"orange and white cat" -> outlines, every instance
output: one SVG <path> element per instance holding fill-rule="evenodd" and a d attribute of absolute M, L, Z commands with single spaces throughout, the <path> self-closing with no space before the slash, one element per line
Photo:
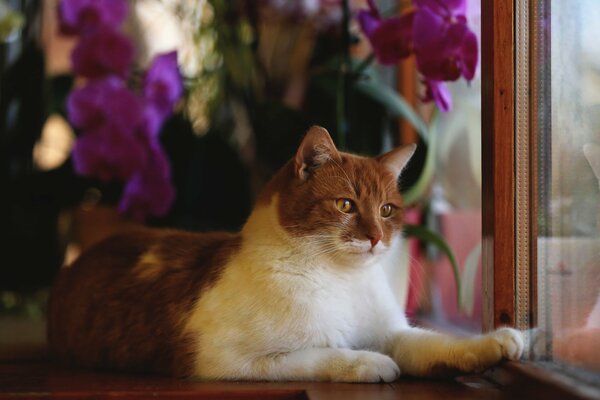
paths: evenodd
<path fill-rule="evenodd" d="M 402 373 L 419 376 L 435 376 L 446 372 L 478 372 L 499 362 L 502 358 L 519 359 L 524 347 L 521 333 L 509 328 L 470 338 L 456 338 L 410 326 L 390 289 L 383 268 L 399 245 L 404 212 L 396 180 L 414 152 L 415 146 L 401 147 L 374 159 L 338 152 L 325 128 L 311 127 L 295 155 L 268 184 L 240 234 L 218 233 L 203 234 L 166 230 L 142 229 L 108 239 L 82 255 L 73 266 L 62 271 L 51 293 L 49 320 L 49 345 L 59 359 L 87 367 L 154 372 L 205 379 L 365 382 L 393 381 Z"/>

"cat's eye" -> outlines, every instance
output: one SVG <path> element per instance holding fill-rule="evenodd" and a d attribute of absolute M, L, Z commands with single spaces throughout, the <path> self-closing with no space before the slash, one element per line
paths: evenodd
<path fill-rule="evenodd" d="M 341 198 L 336 200 L 336 208 L 340 211 L 344 213 L 349 213 L 353 212 L 355 208 L 354 204 L 351 200 L 343 198 Z"/>
<path fill-rule="evenodd" d="M 380 209 L 380 215 L 385 218 L 389 217 L 392 214 L 393 208 L 390 204 L 384 204 Z"/>

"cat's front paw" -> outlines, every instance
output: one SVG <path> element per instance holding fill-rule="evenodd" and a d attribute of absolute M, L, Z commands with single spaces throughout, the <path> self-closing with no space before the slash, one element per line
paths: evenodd
<path fill-rule="evenodd" d="M 359 383 L 360 382 L 391 382 L 397 379 L 400 375 L 400 370 L 397 364 L 389 357 L 380 353 L 365 351 L 359 351 L 354 358 L 352 357 L 343 368 L 339 368 L 333 379 L 335 381 Z"/>
<path fill-rule="evenodd" d="M 499 363 L 502 359 L 517 360 L 522 356 L 524 348 L 524 339 L 522 333 L 512 328 L 502 328 L 469 342 L 461 358 L 460 369 L 466 372 L 480 372 Z"/>

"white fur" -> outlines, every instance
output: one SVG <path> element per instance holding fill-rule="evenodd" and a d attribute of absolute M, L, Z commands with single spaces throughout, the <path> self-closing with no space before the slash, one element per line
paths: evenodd
<path fill-rule="evenodd" d="M 471 372 L 499 362 L 502 357 L 519 358 L 523 345 L 520 335 L 510 330 L 471 339 L 455 339 L 410 327 L 388 284 L 382 265 L 391 262 L 388 257 L 394 254 L 401 241 L 395 238 L 388 250 L 380 243 L 373 256 L 362 242 L 349 245 L 364 252 L 342 257 L 332 257 L 318 251 L 317 238 L 298 239 L 288 235 L 278 223 L 276 197 L 270 205 L 256 208 L 242 232 L 243 240 L 242 248 L 226 265 L 222 276 L 213 287 L 204 291 L 187 320 L 186 331 L 196 337 L 194 376 L 207 379 L 293 380 L 318 380 L 356 382 L 393 381 L 401 371 L 418 375 L 427 375 L 433 366 L 441 364 Z"/>

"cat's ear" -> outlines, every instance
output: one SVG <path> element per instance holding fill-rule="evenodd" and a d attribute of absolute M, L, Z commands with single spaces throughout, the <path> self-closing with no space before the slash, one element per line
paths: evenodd
<path fill-rule="evenodd" d="M 330 159 L 340 162 L 341 158 L 327 130 L 318 126 L 312 126 L 305 136 L 296 153 L 294 161 L 294 168 L 296 176 L 303 180 L 307 179 L 311 171 L 326 163 Z"/>
<path fill-rule="evenodd" d="M 416 149 L 416 144 L 410 144 L 408 145 L 394 149 L 389 152 L 377 157 L 377 160 L 396 176 L 398 177 L 406 166 L 413 155 Z"/>

